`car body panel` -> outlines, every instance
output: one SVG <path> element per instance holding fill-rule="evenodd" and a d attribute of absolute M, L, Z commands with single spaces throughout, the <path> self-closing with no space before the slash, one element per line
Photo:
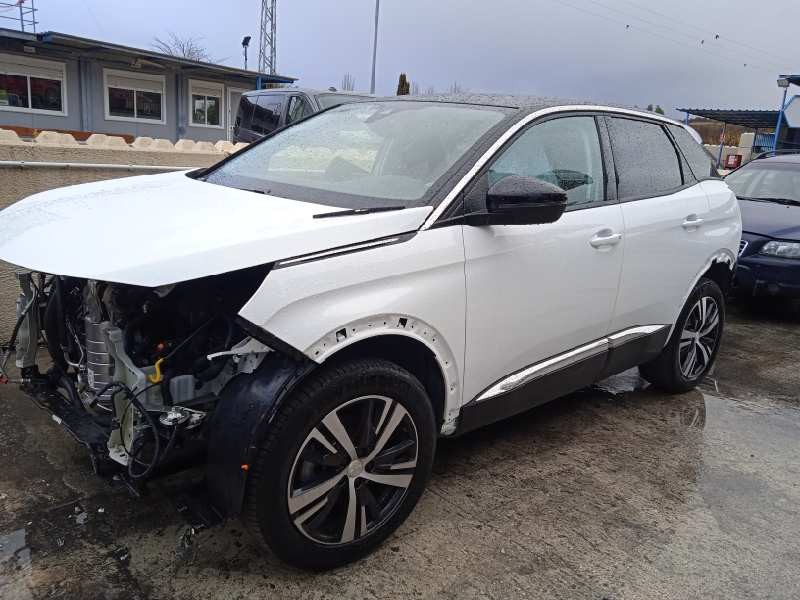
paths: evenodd
<path fill-rule="evenodd" d="M 744 231 L 776 239 L 787 240 L 800 240 L 800 207 L 772 202 L 754 201 L 743 199 L 739 201 Z"/>
<path fill-rule="evenodd" d="M 462 401 L 465 308 L 463 239 L 460 225 L 421 232 L 404 242 L 274 269 L 239 314 L 304 353 L 312 360 L 321 363 L 340 350 L 361 340 L 382 335 L 401 335 L 413 338 L 427 346 L 437 358 L 446 384 L 445 422 L 454 418 Z"/>
<path fill-rule="evenodd" d="M 749 200 L 742 198 L 737 201 L 741 211 L 743 231 L 733 292 L 739 297 L 773 297 L 800 298 L 800 260 L 760 254 L 761 250 L 766 243 L 773 240 L 800 242 L 800 206 L 776 202 Z M 800 170 L 800 162 L 795 154 L 779 155 L 757 159 L 740 168 L 737 172 L 751 168 L 768 167 L 772 163 L 785 170 Z"/>
<path fill-rule="evenodd" d="M 188 177 L 185 172 L 142 176 L 77 185 L 35 194 L 0 212 L 0 259 L 31 270 L 119 283 L 153 287 L 260 265 L 282 259 L 415 230 L 422 224 L 433 208 L 422 207 L 380 213 L 318 219 L 313 215 L 336 211 L 336 207 L 291 200 L 208 183 Z"/>
<path fill-rule="evenodd" d="M 465 400 L 469 401 L 502 377 L 586 342 L 606 336 L 614 309 L 623 260 L 624 243 L 597 249 L 590 245 L 590 239 L 602 230 L 620 233 L 624 230 L 620 204 L 612 203 L 608 205 L 567 212 L 555 223 L 535 225 L 464 227 L 467 294 L 467 338 Z"/>
<path fill-rule="evenodd" d="M 800 207 L 768 202 L 740 200 L 744 232 L 742 236 L 743 246 L 740 253 L 734 286 L 734 292 L 739 296 L 800 298 L 800 260 L 760 254 L 760 251 L 766 243 L 773 240 L 800 241 Z"/>
<path fill-rule="evenodd" d="M 611 331 L 617 331 L 643 324 L 672 324 L 680 310 L 687 290 L 692 286 L 698 269 L 706 263 L 709 254 L 726 247 L 735 249 L 739 238 L 715 239 L 707 223 L 709 219 L 709 201 L 700 183 L 670 194 L 622 203 L 625 226 L 625 260 Z M 704 222 L 697 228 L 684 228 L 683 223 L 692 215 Z"/>

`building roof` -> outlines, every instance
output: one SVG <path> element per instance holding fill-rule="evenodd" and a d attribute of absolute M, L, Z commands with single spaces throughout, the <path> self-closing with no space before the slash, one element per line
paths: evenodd
<path fill-rule="evenodd" d="M 260 72 L 164 54 L 156 51 L 132 47 L 51 31 L 37 33 L 23 32 L 4 28 L 0 28 L 0 38 L 11 38 L 24 41 L 28 46 L 39 46 L 55 49 L 62 49 L 66 51 L 85 52 L 89 51 L 108 55 L 111 59 L 115 56 L 136 56 L 143 65 L 160 67 L 179 66 L 183 68 L 193 68 L 222 75 L 252 78 L 261 78 L 262 82 L 273 83 L 293 83 L 297 78 L 281 75 L 260 73 Z"/>
<path fill-rule="evenodd" d="M 738 125 L 752 129 L 771 129 L 775 127 L 777 122 L 779 111 L 775 110 L 723 109 L 691 108 L 678 108 L 675 109 L 696 116 L 734 125 Z"/>

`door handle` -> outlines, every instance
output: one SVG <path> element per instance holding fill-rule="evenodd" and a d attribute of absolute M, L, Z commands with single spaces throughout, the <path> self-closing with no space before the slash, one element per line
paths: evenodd
<path fill-rule="evenodd" d="M 589 244 L 595 248 L 600 248 L 614 246 L 618 244 L 622 239 L 622 233 L 612 233 L 611 230 L 601 230 L 590 239 Z"/>
<path fill-rule="evenodd" d="M 699 228 L 703 223 L 704 219 L 700 218 L 695 214 L 691 214 L 683 221 L 682 226 L 685 230 L 690 230 Z"/>

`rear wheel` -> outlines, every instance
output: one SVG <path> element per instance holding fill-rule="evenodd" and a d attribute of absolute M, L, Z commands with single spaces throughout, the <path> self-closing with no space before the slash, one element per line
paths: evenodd
<path fill-rule="evenodd" d="M 719 348 L 725 320 L 725 307 L 723 294 L 717 283 L 709 278 L 701 278 L 686 303 L 679 317 L 668 344 L 653 361 L 640 366 L 640 372 L 644 378 L 663 390 L 672 393 L 681 393 L 693 389 L 711 370 Z"/>
<path fill-rule="evenodd" d="M 330 568 L 350 562 L 366 554 L 378 545 L 404 521 L 422 494 L 431 469 L 436 437 L 432 406 L 420 381 L 399 366 L 383 360 L 358 360 L 327 368 L 311 377 L 287 402 L 277 417 L 261 449 L 249 482 L 246 512 L 248 521 L 280 558 L 296 566 L 317 569 Z"/>

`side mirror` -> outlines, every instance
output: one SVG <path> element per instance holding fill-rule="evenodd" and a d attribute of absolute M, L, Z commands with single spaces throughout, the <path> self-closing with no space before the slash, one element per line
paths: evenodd
<path fill-rule="evenodd" d="M 534 224 L 543 224 L 557 221 L 564 212 L 567 202 L 567 194 L 562 188 L 536 178 L 510 175 L 498 181 L 490 187 L 486 195 L 486 207 L 487 211 L 485 224 L 511 225 Z"/>

